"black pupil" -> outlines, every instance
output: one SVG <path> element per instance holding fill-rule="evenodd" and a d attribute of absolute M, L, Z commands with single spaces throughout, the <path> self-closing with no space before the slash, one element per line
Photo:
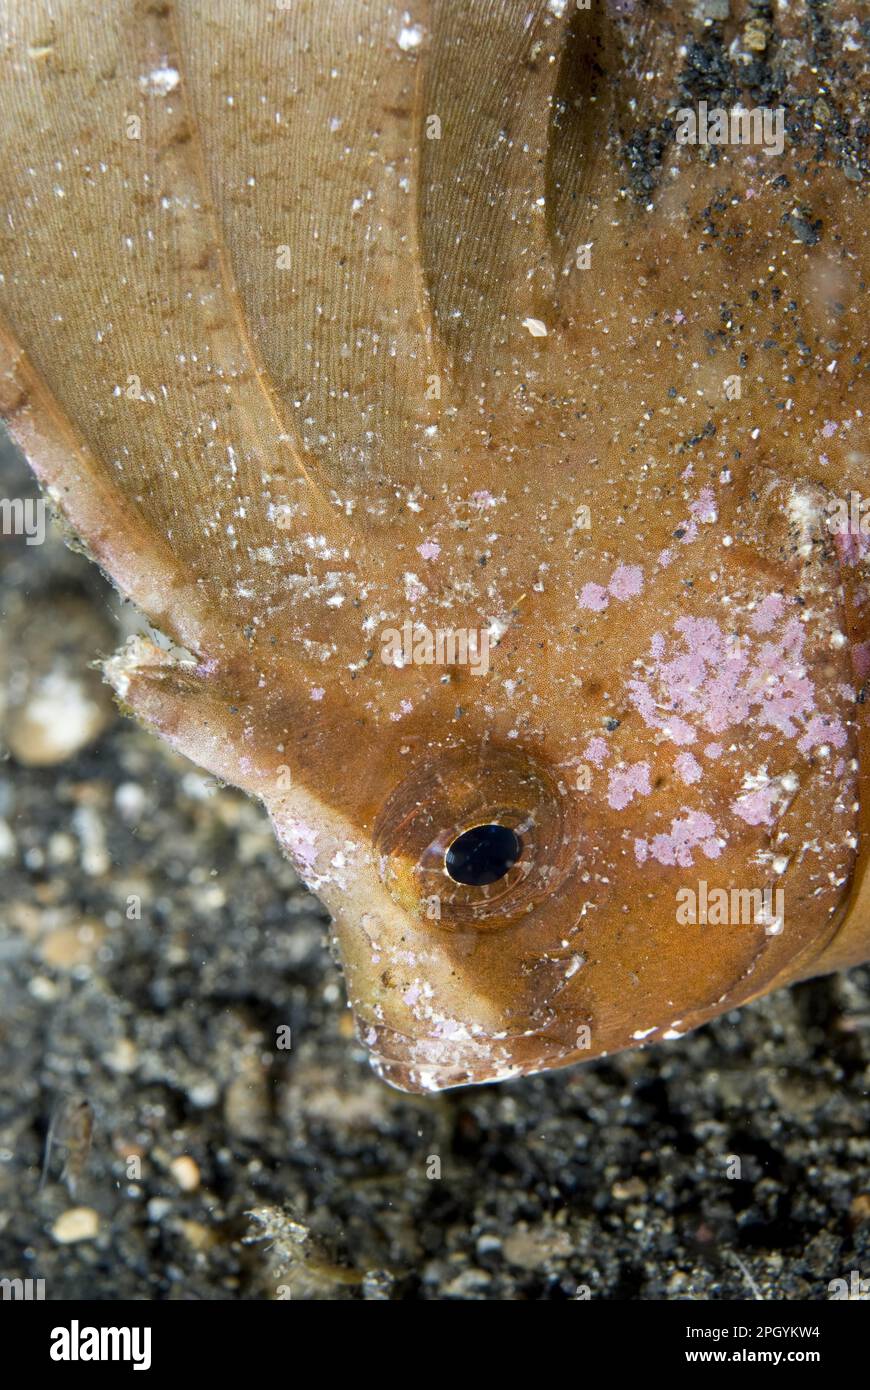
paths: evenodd
<path fill-rule="evenodd" d="M 496 824 L 487 824 L 475 827 L 463 833 L 453 842 L 447 851 L 445 862 L 447 871 L 451 878 L 460 883 L 473 886 L 480 886 L 493 883 L 504 877 L 521 856 L 521 843 L 514 831 L 507 827 Z"/>

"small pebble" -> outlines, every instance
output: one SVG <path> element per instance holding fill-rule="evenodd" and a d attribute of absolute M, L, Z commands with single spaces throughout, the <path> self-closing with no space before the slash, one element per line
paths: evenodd
<path fill-rule="evenodd" d="M 117 1040 L 111 1050 L 104 1054 L 102 1060 L 109 1069 L 120 1074 L 128 1074 L 134 1072 L 139 1063 L 139 1055 L 136 1046 L 130 1039 L 122 1037 Z"/>
<path fill-rule="evenodd" d="M 56 969 L 71 969 L 77 966 L 89 966 L 93 964 L 106 933 L 101 923 L 85 921 L 72 925 L 60 926 L 48 932 L 39 943 L 39 953 L 44 963 Z"/>
<path fill-rule="evenodd" d="M 859 1193 L 852 1201 L 849 1214 L 851 1222 L 853 1226 L 858 1226 L 870 1220 L 870 1193 Z"/>
<path fill-rule="evenodd" d="M 169 1165 L 170 1174 L 182 1191 L 189 1192 L 195 1191 L 198 1187 L 200 1182 L 200 1171 L 195 1161 L 190 1156 L 184 1155 L 176 1158 Z"/>
<path fill-rule="evenodd" d="M 58 1217 L 52 1228 L 52 1235 L 59 1244 L 70 1244 L 95 1239 L 99 1230 L 99 1215 L 94 1209 L 86 1207 L 75 1207 L 67 1210 Z"/>
<path fill-rule="evenodd" d="M 219 1095 L 219 1088 L 212 1079 L 198 1081 L 189 1088 L 188 1096 L 192 1104 L 198 1108 L 207 1108 L 215 1104 Z"/>
<path fill-rule="evenodd" d="M 762 20 L 755 18 L 748 23 L 743 32 L 743 43 L 746 49 L 755 52 L 762 52 L 767 48 L 768 37 L 766 29 Z"/>
<path fill-rule="evenodd" d="M 60 672 L 46 678 L 35 687 L 26 708 L 16 712 L 10 719 L 6 735 L 10 750 L 17 761 L 29 766 L 46 766 L 63 762 L 98 737 L 111 718 L 111 710 L 101 707 L 87 696 L 81 683 L 65 673 Z"/>
<path fill-rule="evenodd" d="M 185 1238 L 194 1250 L 198 1252 L 205 1251 L 216 1244 L 218 1238 L 215 1232 L 209 1229 L 200 1223 L 192 1220 L 183 1220 L 179 1222 L 179 1226 Z"/>
<path fill-rule="evenodd" d="M 611 1194 L 615 1200 L 624 1201 L 643 1198 L 647 1191 L 645 1182 L 640 1177 L 632 1177 L 625 1181 L 616 1181 L 611 1188 Z"/>
<path fill-rule="evenodd" d="M 55 982 L 44 976 L 34 976 L 29 980 L 28 990 L 32 997 L 43 1003 L 51 1003 L 57 999 L 59 991 Z"/>
<path fill-rule="evenodd" d="M 145 791 L 138 783 L 128 781 L 120 784 L 116 789 L 114 798 L 116 806 L 124 821 L 134 825 L 140 820 L 147 803 L 147 797 Z"/>

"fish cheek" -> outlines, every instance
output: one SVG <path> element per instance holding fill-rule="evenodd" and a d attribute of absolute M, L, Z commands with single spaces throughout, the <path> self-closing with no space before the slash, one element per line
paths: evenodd
<path fill-rule="evenodd" d="M 835 931 L 854 868 L 857 827 L 856 795 L 860 729 L 849 641 L 855 636 L 844 600 L 837 548 L 825 527 L 826 491 L 811 483 L 784 483 L 757 468 L 751 485 L 708 538 L 683 612 L 662 598 L 660 630 L 631 664 L 622 698 L 632 712 L 621 724 L 608 790 L 601 791 L 611 852 L 604 865 L 612 893 L 595 892 L 586 932 L 587 965 L 567 995 L 590 1014 L 595 1051 L 676 1034 L 802 973 Z"/>

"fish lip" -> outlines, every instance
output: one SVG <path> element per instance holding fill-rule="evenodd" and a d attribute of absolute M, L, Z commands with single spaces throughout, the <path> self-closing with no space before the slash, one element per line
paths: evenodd
<path fill-rule="evenodd" d="M 565 1047 L 543 1032 L 518 1034 L 498 1038 L 455 1040 L 408 1035 L 383 1024 L 373 1024 L 374 1037 L 364 1042 L 372 1068 L 383 1081 L 400 1091 L 413 1094 L 430 1094 L 460 1087 L 493 1084 L 540 1072 L 563 1067 L 590 1057 L 588 1051 Z"/>
<path fill-rule="evenodd" d="M 377 1076 L 392 1088 L 407 1094 L 427 1095 L 469 1086 L 494 1084 L 527 1074 L 530 1070 L 519 1065 L 500 1068 L 493 1066 L 482 1069 L 445 1065 L 440 1066 L 390 1057 L 374 1053 L 369 1056 L 370 1063 Z"/>

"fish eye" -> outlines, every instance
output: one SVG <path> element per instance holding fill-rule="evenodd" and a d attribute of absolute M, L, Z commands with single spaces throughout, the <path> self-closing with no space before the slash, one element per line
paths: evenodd
<path fill-rule="evenodd" d="M 554 770 L 529 750 L 496 746 L 488 740 L 480 744 L 460 744 L 434 749 L 409 769 L 382 806 L 373 828 L 380 875 L 396 902 L 428 924 L 430 931 L 501 930 L 523 922 L 530 931 L 537 908 L 562 891 L 562 885 L 576 872 L 582 828 L 575 806 L 565 793 Z"/>
<path fill-rule="evenodd" d="M 472 827 L 458 836 L 448 848 L 445 857 L 445 870 L 456 883 L 472 886 L 488 885 L 502 879 L 519 860 L 522 850 L 522 843 L 515 831 L 504 825 L 492 823 Z"/>

